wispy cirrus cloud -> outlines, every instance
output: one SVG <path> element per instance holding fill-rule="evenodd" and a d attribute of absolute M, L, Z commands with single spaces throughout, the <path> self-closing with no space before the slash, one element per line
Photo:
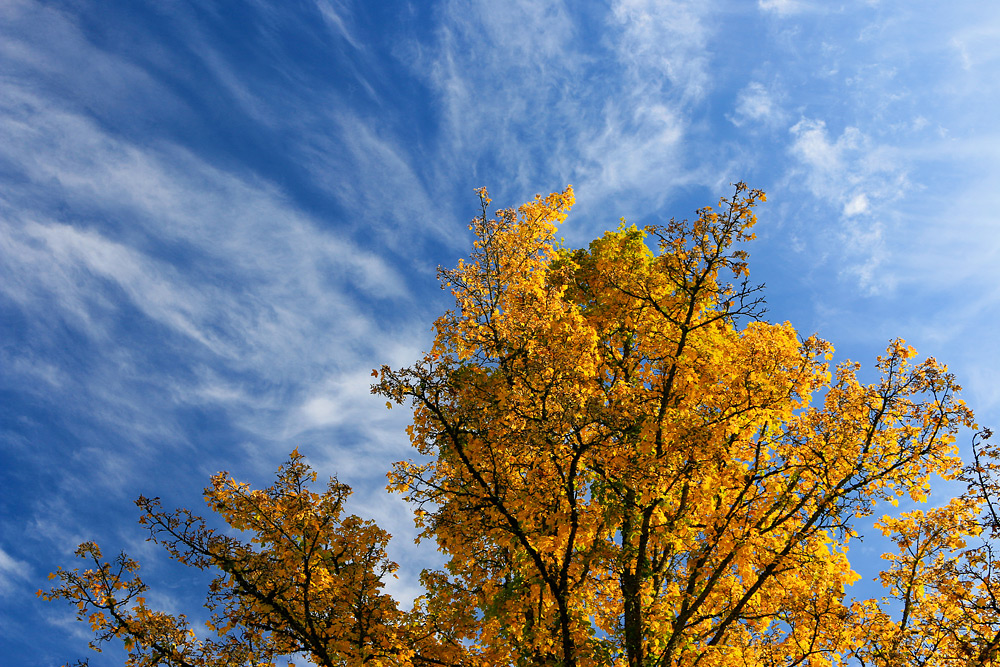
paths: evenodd
<path fill-rule="evenodd" d="M 265 473 L 273 469 L 274 456 L 287 454 L 289 440 L 308 430 L 316 449 L 338 452 L 338 432 L 362 422 L 376 428 L 387 417 L 381 403 L 367 396 L 367 387 L 351 384 L 352 401 L 336 409 L 350 412 L 350 424 L 338 423 L 320 410 L 323 397 L 345 398 L 329 389 L 329 378 L 364 373 L 384 361 L 414 317 L 425 323 L 391 251 L 366 248 L 295 206 L 279 188 L 244 170 L 224 170 L 171 143 L 140 144 L 110 133 L 93 120 L 24 88 L 9 86 L 0 106 L 0 162 L 19 177 L 0 202 L 0 305 L 23 323 L 26 344 L 3 349 L 4 380 L 60 404 L 63 419 L 79 419 L 77 441 L 63 449 L 10 445 L 7 453 L 50 469 L 40 458 L 59 457 L 74 461 L 76 473 L 63 475 L 60 484 L 71 499 L 79 488 L 128 494 L 165 447 L 183 451 L 192 447 L 182 413 L 192 410 L 214 410 L 271 454 L 259 459 Z M 66 507 L 34 503 L 35 540 L 81 509 L 73 501 Z M 108 447 L 109 434 L 130 447 Z M 103 432 L 105 442 L 93 441 L 90 432 Z M 351 438 L 360 446 L 374 435 Z M 398 436 L 388 447 L 406 446 Z M 407 339 L 419 345 L 421 334 Z"/>
<path fill-rule="evenodd" d="M 366 238 L 375 245 L 391 249 L 402 256 L 414 255 L 413 250 L 426 243 L 455 250 L 465 243 L 460 215 L 455 212 L 443 189 L 438 186 L 434 177 L 440 167 L 428 161 L 422 165 L 414 149 L 390 134 L 381 133 L 357 114 L 345 111 L 323 114 L 313 120 L 316 133 L 306 133 L 310 140 L 296 147 L 303 163 L 308 166 L 316 183 L 337 198 L 341 206 L 349 212 L 346 222 L 358 238 Z"/>
<path fill-rule="evenodd" d="M 349 105 L 321 80 L 310 79 L 281 53 L 283 16 L 266 16 L 262 48 L 274 53 L 274 68 L 260 78 L 214 43 L 206 26 L 180 10 L 167 19 L 180 38 L 179 49 L 119 52 L 95 45 L 72 14 L 28 2 L 3 8 L 11 39 L 0 40 L 0 58 L 17 76 L 5 81 L 0 103 L 0 172 L 6 183 L 0 198 L 0 309 L 18 338 L 0 347 L 0 388 L 16 387 L 19 397 L 48 411 L 20 417 L 25 438 L 1 432 L 5 461 L 46 476 L 47 494 L 20 498 L 16 518 L 4 517 L 3 532 L 50 553 L 107 533 L 101 525 L 122 511 L 131 520 L 130 498 L 138 492 L 193 497 L 220 460 L 267 483 L 278 461 L 298 444 L 326 475 L 336 472 L 362 489 L 351 509 L 393 529 L 395 550 L 417 565 L 431 562 L 412 552 L 413 524 L 400 499 L 385 500 L 383 475 L 390 462 L 406 455 L 402 410 L 390 413 L 368 393 L 368 372 L 380 363 L 408 364 L 427 341 L 437 291 L 418 297 L 433 281 L 436 252 L 459 245 L 447 197 L 432 196 L 433 160 L 399 138 L 394 128 L 364 122 L 365 106 Z M 265 147 L 278 136 L 282 142 L 279 166 L 225 153 L 225 140 L 198 145 L 200 114 L 231 114 L 245 136 Z M 354 38 L 350 10 L 339 2 L 320 3 L 317 11 L 331 35 L 370 58 L 370 50 Z M 403 598 L 416 594 L 416 570 L 407 570 L 393 590 Z M 47 24 L 58 39 L 34 41 L 18 25 Z M 380 73 L 371 68 L 356 78 L 374 100 Z M 197 88 L 214 91 L 209 109 L 186 93 Z M 4 580 L 23 585 L 15 577 L 24 555 L 14 554 Z M 165 68 L 166 56 L 178 56 L 198 66 Z M 93 64 L 75 79 L 67 63 Z"/>
<path fill-rule="evenodd" d="M 630 201 L 629 216 L 640 217 L 661 205 L 676 188 L 719 179 L 704 161 L 687 171 L 687 135 L 690 106 L 700 104 L 713 84 L 705 47 L 713 31 L 705 20 L 713 8 L 705 3 L 680 1 L 667 3 L 624 0 L 608 8 L 579 11 L 560 1 L 505 4 L 503 12 L 486 2 L 441 7 L 442 21 L 431 43 L 407 46 L 414 71 L 429 83 L 441 108 L 443 138 L 438 162 L 452 173 L 471 174 L 475 185 L 491 183 L 502 172 L 509 192 L 495 192 L 500 200 L 517 201 L 542 189 L 575 185 L 577 196 L 577 223 L 569 233 L 607 224 L 606 212 L 618 210 L 624 198 Z M 464 161 L 468 155 L 480 156 L 473 162 Z"/>
<path fill-rule="evenodd" d="M 893 288 L 896 283 L 896 276 L 885 268 L 886 248 L 886 210 L 902 197 L 909 186 L 905 167 L 895 156 L 899 153 L 894 147 L 877 143 L 856 127 L 846 126 L 838 137 L 832 138 L 823 120 L 804 118 L 790 128 L 792 140 L 789 151 L 799 162 L 797 170 L 802 175 L 806 186 L 814 196 L 840 209 L 841 226 L 840 237 L 847 252 L 841 274 L 853 276 L 861 287 L 872 293 Z"/>
<path fill-rule="evenodd" d="M 951 46 L 956 50 L 960 58 L 963 69 L 969 71 L 975 68 L 990 66 L 994 67 L 1000 59 L 1000 25 L 986 21 L 977 25 L 965 27 L 955 32 L 950 41 Z"/>
<path fill-rule="evenodd" d="M 429 43 L 413 41 L 405 46 L 415 74 L 425 79 L 432 88 L 440 109 L 441 133 L 440 157 L 452 168 L 483 178 L 490 165 L 467 162 L 468 156 L 492 152 L 498 162 L 511 165 L 524 186 L 533 187 L 534 170 L 548 168 L 576 130 L 576 122 L 570 120 L 579 112 L 586 85 L 576 76 L 585 64 L 571 41 L 576 30 L 571 14 L 561 2 L 517 2 L 500 7 L 484 1 L 467 6 L 447 3 L 437 11 L 442 20 Z M 527 143 L 512 139 L 529 131 L 532 139 L 545 139 L 552 148 L 550 155 L 526 156 Z"/>
<path fill-rule="evenodd" d="M 224 172 L 175 147 L 139 147 L 106 134 L 82 116 L 47 108 L 41 100 L 25 94 L 10 96 L 3 111 L 11 122 L 4 124 L 2 158 L 17 165 L 29 183 L 57 183 L 63 199 L 83 214 L 70 224 L 38 220 L 54 215 L 50 202 L 33 201 L 30 185 L 16 198 L 22 223 L 17 229 L 23 255 L 12 252 L 11 261 L 28 261 L 44 249 L 54 266 L 69 269 L 76 266 L 90 275 L 113 281 L 146 313 L 208 345 L 211 317 L 239 317 L 232 327 L 251 335 L 232 345 L 264 345 L 265 338 L 254 339 L 254 331 L 266 337 L 267 320 L 259 322 L 260 330 L 250 325 L 253 291 L 275 293 L 257 303 L 307 299 L 335 306 L 344 289 L 326 289 L 340 283 L 374 298 L 406 298 L 406 284 L 388 260 L 324 229 L 315 221 L 286 203 L 278 189 L 251 176 Z M 142 253 L 143 239 L 180 245 L 177 259 L 186 262 L 184 251 L 194 252 L 200 261 L 180 272 L 165 258 Z M 212 282 L 212 273 L 224 270 L 244 276 L 239 286 Z M 63 279 L 68 291 L 87 292 L 77 276 Z M 236 350 L 215 345 L 214 353 L 235 357 Z M 230 300 L 230 307 L 218 309 L 212 300 Z M 37 270 L 20 274 L 48 280 Z M 192 318 L 202 321 L 200 329 L 193 328 Z M 96 221 L 129 220 L 127 224 Z"/>
<path fill-rule="evenodd" d="M 451 242 L 447 202 L 432 201 L 404 145 L 389 131 L 369 127 L 347 108 L 337 112 L 337 95 L 323 90 L 274 98 L 182 16 L 173 18 L 186 31 L 187 47 L 243 123 L 253 123 L 257 138 L 288 134 L 288 161 L 301 163 L 306 186 L 337 202 L 343 219 L 334 224 L 298 202 L 268 171 L 209 151 L 194 153 L 181 136 L 137 132 L 108 99 L 87 100 L 101 90 L 122 105 L 134 95 L 175 123 L 191 117 L 191 106 L 155 75 L 156 51 L 139 61 L 95 47 L 68 15 L 26 2 L 19 8 L 26 22 L 47 21 L 63 39 L 38 44 L 21 38 L 3 41 L 3 54 L 23 75 L 5 83 L 0 102 L 0 170 L 8 183 L 0 197 L 0 307 L 23 337 L 0 348 L 1 382 L 53 410 L 33 422 L 24 416 L 25 439 L 3 434 L 4 454 L 26 470 L 48 471 L 48 493 L 20 501 L 17 520 L 5 517 L 3 533 L 63 553 L 85 538 L 108 536 L 101 523 L 123 511 L 131 521 L 130 498 L 139 493 L 194 496 L 219 458 L 267 482 L 276 464 L 296 444 L 311 456 L 320 470 L 361 486 L 351 510 L 376 519 L 397 535 L 392 548 L 413 563 L 431 565 L 426 556 L 412 553 L 413 523 L 399 498 L 385 499 L 381 477 L 390 461 L 406 456 L 400 411 L 390 413 L 366 391 L 369 369 L 385 362 L 408 364 L 429 337 L 429 300 L 418 299 L 408 272 L 434 259 L 413 255 L 414 247 Z M 4 553 L 2 586 L 26 590 L 24 555 Z M 392 590 L 403 599 L 416 595 L 416 570 L 407 570 Z M 67 75 L 69 61 L 99 64 L 80 84 Z M 66 435 L 40 446 L 52 428 L 65 428 Z M 119 544 L 132 532 L 124 530 L 108 539 Z"/>
<path fill-rule="evenodd" d="M 355 49 L 364 50 L 365 46 L 355 35 L 350 26 L 350 8 L 344 3 L 339 0 L 315 0 L 315 4 L 325 22 L 333 32 L 341 37 Z"/>
<path fill-rule="evenodd" d="M 635 92 L 635 98 L 655 98 L 657 93 L 669 92 L 670 96 L 682 102 L 697 100 L 707 93 L 711 84 L 708 55 L 705 48 L 712 32 L 704 21 L 712 9 L 711 3 L 676 0 L 665 2 L 653 0 L 617 0 L 612 7 L 612 14 L 622 33 L 615 46 L 621 61 L 627 66 L 629 74 L 627 80 Z"/>
<path fill-rule="evenodd" d="M 808 3 L 803 0 L 758 0 L 758 6 L 762 11 L 773 12 L 780 15 L 787 14 L 791 14 L 802 10 L 808 6 Z"/>
<path fill-rule="evenodd" d="M 751 81 L 737 93 L 733 113 L 727 114 L 727 118 L 734 126 L 751 128 L 755 127 L 774 128 L 784 123 L 788 115 L 780 101 L 781 95 L 758 81 Z"/>
<path fill-rule="evenodd" d="M 814 195 L 841 203 L 853 198 L 858 191 L 872 197 L 890 198 L 897 195 L 907 179 L 899 162 L 892 159 L 896 149 L 890 146 L 877 144 L 856 126 L 846 126 L 839 135 L 832 139 L 824 120 L 804 118 L 790 128 L 792 139 L 790 152 L 806 170 L 807 185 Z"/>
<path fill-rule="evenodd" d="M 0 597 L 8 596 L 19 584 L 30 578 L 31 570 L 28 564 L 10 556 L 3 548 L 0 548 Z"/>

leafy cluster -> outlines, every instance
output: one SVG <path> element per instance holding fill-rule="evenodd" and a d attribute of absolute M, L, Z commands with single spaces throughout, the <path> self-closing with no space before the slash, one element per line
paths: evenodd
<path fill-rule="evenodd" d="M 395 571 L 398 565 L 389 561 L 384 550 L 390 536 L 372 522 L 353 516 L 343 517 L 343 506 L 351 488 L 332 479 L 322 494 L 306 488 L 317 477 L 296 450 L 279 470 L 276 484 L 264 490 L 253 490 L 220 472 L 205 491 L 205 502 L 234 529 L 252 533 L 250 544 L 207 527 L 204 520 L 185 509 L 165 513 L 157 500 L 140 497 L 141 523 L 150 529 L 150 540 L 161 544 L 176 561 L 195 568 L 220 572 L 210 585 L 206 605 L 213 615 L 207 626 L 218 638 L 200 641 L 184 616 L 175 617 L 148 609 L 143 593 L 148 589 L 136 573 L 139 565 L 122 553 L 113 563 L 103 562 L 100 548 L 92 542 L 81 545 L 76 554 L 94 563 L 95 568 L 84 572 L 61 570 L 50 576 L 61 584 L 42 596 L 47 599 L 64 598 L 76 603 L 80 620 L 87 620 L 101 642 L 119 636 L 130 653 L 129 666 L 269 665 L 275 657 L 306 652 L 322 665 L 369 663 L 404 652 L 394 640 L 399 615 L 393 598 L 382 592 L 384 576 Z"/>
<path fill-rule="evenodd" d="M 745 244 L 753 239 L 754 207 L 765 195 L 740 183 L 731 197 L 698 211 L 697 219 L 639 229 L 625 224 L 580 250 L 563 249 L 554 236 L 573 202 L 572 188 L 490 216 L 488 194 L 480 190 L 482 213 L 470 226 L 477 238 L 470 259 L 440 274 L 457 305 L 438 320 L 433 348 L 411 368 L 379 368 L 373 391 L 414 410 L 409 436 L 421 459 L 396 463 L 389 484 L 412 504 L 419 529 L 448 558 L 444 570 L 423 572 L 424 595 L 406 612 L 382 591 L 382 580 L 396 568 L 386 557 L 387 534 L 372 523 L 341 515 L 348 489 L 334 480 L 322 495 L 306 489 L 313 475 L 296 452 L 279 471 L 276 486 L 256 492 L 222 474 L 205 493 L 209 506 L 233 527 L 255 535 L 250 545 L 214 531 L 185 509 L 165 514 L 154 500 L 139 499 L 151 536 L 181 563 L 220 571 L 207 596 L 216 640 L 198 639 L 184 619 L 148 610 L 134 560 L 104 563 L 95 544 L 80 547 L 95 569 L 56 572 L 60 584 L 43 596 L 72 600 L 100 639 L 122 638 L 134 665 L 270 665 L 278 657 L 302 654 L 318 665 L 665 665 L 988 665 L 1000 654 L 1000 560 L 993 547 L 998 536 L 998 450 L 984 438 L 974 441 L 974 461 L 963 469 L 954 442 L 959 428 L 976 426 L 953 378 L 934 358 L 917 362 L 915 351 L 897 339 L 877 361 L 878 380 L 864 385 L 853 362 L 829 368 L 833 347 L 817 337 L 801 338 L 791 325 L 762 322 L 761 287 L 749 284 Z M 847 587 L 858 579 L 847 557 L 857 518 L 905 495 L 924 502 L 933 476 L 965 479 L 969 490 L 940 509 L 882 518 L 877 525 L 897 545 L 882 575 L 886 598 L 848 600 Z"/>

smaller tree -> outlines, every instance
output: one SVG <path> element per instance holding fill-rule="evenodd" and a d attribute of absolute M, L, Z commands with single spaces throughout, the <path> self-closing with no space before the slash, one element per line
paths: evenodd
<path fill-rule="evenodd" d="M 94 542 L 83 543 L 75 553 L 93 564 L 90 570 L 60 570 L 50 575 L 59 585 L 38 595 L 47 600 L 64 599 L 76 604 L 78 619 L 88 621 L 97 638 L 90 646 L 99 652 L 101 643 L 116 638 L 123 640 L 130 667 L 171 666 L 272 665 L 277 657 L 305 653 L 318 665 L 376 665 L 406 661 L 405 654 L 422 641 L 417 637 L 404 637 L 406 624 L 393 599 L 383 591 L 383 578 L 398 567 L 387 559 L 385 548 L 390 535 L 370 521 L 342 514 L 351 488 L 333 478 L 321 494 L 306 488 L 317 476 L 295 450 L 278 470 L 276 483 L 264 490 L 254 490 L 223 472 L 213 477 L 205 493 L 206 504 L 234 529 L 252 534 L 249 543 L 208 527 L 203 519 L 187 510 L 163 511 L 158 500 L 141 497 L 135 502 L 143 512 L 140 522 L 149 528 L 151 540 L 164 546 L 175 561 L 200 569 L 220 571 L 210 586 L 205 606 L 213 613 L 207 627 L 215 636 L 210 639 L 198 638 L 184 615 L 174 616 L 149 608 L 143 595 L 147 588 L 138 575 L 138 563 L 123 553 L 110 562 L 104 561 L 100 548 Z"/>
<path fill-rule="evenodd" d="M 881 556 L 889 565 L 880 575 L 881 583 L 889 592 L 888 600 L 855 602 L 856 626 L 864 629 L 855 655 L 862 666 L 883 667 L 907 666 L 988 667 L 1000 664 L 1000 506 L 1000 446 L 990 441 L 991 431 L 985 428 L 971 441 L 972 458 L 959 477 L 968 484 L 965 492 L 942 507 L 906 512 L 898 517 L 885 516 L 875 525 L 896 544 L 896 550 Z"/>

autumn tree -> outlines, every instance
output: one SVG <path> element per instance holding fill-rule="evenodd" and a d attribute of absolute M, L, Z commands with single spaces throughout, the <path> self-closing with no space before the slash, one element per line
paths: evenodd
<path fill-rule="evenodd" d="M 306 488 L 316 476 L 296 451 L 279 470 L 275 485 L 256 491 L 220 472 L 205 491 L 206 503 L 233 529 L 252 533 L 250 543 L 206 526 L 205 521 L 187 510 L 164 511 L 156 499 L 139 498 L 140 522 L 149 529 L 150 539 L 164 546 L 174 560 L 196 568 L 217 570 L 219 574 L 211 583 L 206 605 L 213 615 L 207 626 L 214 639 L 199 639 L 184 616 L 172 616 L 149 608 L 144 597 L 147 588 L 137 573 L 138 563 L 124 554 L 104 562 L 100 548 L 92 542 L 81 545 L 76 553 L 94 566 L 85 572 L 60 570 L 51 576 L 60 583 L 48 593 L 38 592 L 46 599 L 64 598 L 76 604 L 79 619 L 89 622 L 98 643 L 119 637 L 129 653 L 129 666 L 167 665 L 181 667 L 235 665 L 271 665 L 276 657 L 304 653 L 320 666 L 386 664 L 410 650 L 396 640 L 400 620 L 394 600 L 382 591 L 384 578 L 398 567 L 384 553 L 389 536 L 370 521 L 343 515 L 343 504 L 351 489 L 333 478 L 321 494 Z"/>
<path fill-rule="evenodd" d="M 977 439 L 972 463 L 962 469 L 954 442 L 958 430 L 974 423 L 947 368 L 896 340 L 877 361 L 877 380 L 862 384 L 854 362 L 829 367 L 833 347 L 815 336 L 801 337 L 790 324 L 764 323 L 762 289 L 749 282 L 746 248 L 762 193 L 737 183 L 733 195 L 689 220 L 641 229 L 623 224 L 583 249 L 563 248 L 554 235 L 574 201 L 571 188 L 492 215 L 483 189 L 471 258 L 440 274 L 457 304 L 438 320 L 433 348 L 410 368 L 376 370 L 373 391 L 414 410 L 408 433 L 419 457 L 395 465 L 389 483 L 412 503 L 418 526 L 447 558 L 443 570 L 423 572 L 424 594 L 405 612 L 382 590 L 382 579 L 396 568 L 385 556 L 386 534 L 370 522 L 342 515 L 347 488 L 333 480 L 324 494 L 306 489 L 312 474 L 297 453 L 280 471 L 275 487 L 257 492 L 220 474 L 205 493 L 211 509 L 254 537 L 249 544 L 212 529 L 188 511 L 164 512 L 155 501 L 139 499 L 149 534 L 183 564 L 220 570 L 207 598 L 216 639 L 198 639 L 184 620 L 148 609 L 132 559 L 104 563 L 95 544 L 80 547 L 92 569 L 57 572 L 58 585 L 44 596 L 71 600 L 101 639 L 121 638 L 136 665 L 270 665 L 278 656 L 304 654 L 319 665 L 648 665 L 988 665 L 1000 652 L 1000 554 L 996 554 L 998 450 Z M 923 502 L 934 475 L 964 478 L 969 490 L 943 508 L 882 518 L 877 525 L 898 545 L 882 575 L 886 599 L 850 600 L 846 588 L 858 578 L 846 557 L 860 518 L 903 496 Z"/>
<path fill-rule="evenodd" d="M 375 390 L 396 401 L 413 403 L 411 440 L 425 461 L 399 463 L 391 474 L 392 484 L 418 506 L 418 525 L 448 556 L 446 571 L 435 574 L 432 604 L 466 608 L 459 631 L 494 664 L 626 665 L 786 664 L 835 662 L 858 647 L 861 612 L 844 601 L 844 588 L 857 578 L 846 559 L 853 519 L 902 494 L 923 501 L 931 476 L 957 474 L 956 428 L 973 423 L 971 412 L 955 398 L 956 382 L 933 358 L 915 364 L 913 350 L 897 339 L 878 360 L 879 381 L 863 385 L 856 364 L 843 363 L 830 374 L 831 345 L 815 337 L 801 338 L 791 325 L 761 322 L 760 288 L 748 284 L 746 250 L 762 193 L 738 183 L 733 197 L 699 211 L 697 219 L 641 229 L 624 224 L 581 250 L 563 249 L 555 240 L 556 228 L 574 201 L 571 188 L 489 217 L 489 197 L 481 191 L 482 213 L 471 225 L 477 239 L 471 259 L 441 274 L 457 305 L 437 321 L 435 345 L 417 365 L 402 369 L 382 368 Z"/>
<path fill-rule="evenodd" d="M 893 665 L 937 665 L 977 667 L 1000 664 L 1000 447 L 988 441 L 992 433 L 986 428 L 972 440 L 972 459 L 959 477 L 967 484 L 966 492 L 939 509 L 909 511 L 898 517 L 885 516 L 876 525 L 895 542 L 897 550 L 883 555 L 889 566 L 880 576 L 897 613 L 871 600 L 856 603 L 860 623 L 866 630 L 856 655 L 863 666 L 881 667 Z"/>

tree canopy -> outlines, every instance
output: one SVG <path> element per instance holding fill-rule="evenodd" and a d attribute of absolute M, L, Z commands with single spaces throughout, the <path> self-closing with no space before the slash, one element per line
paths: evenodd
<path fill-rule="evenodd" d="M 91 569 L 55 572 L 56 586 L 41 596 L 69 599 L 100 640 L 121 639 L 133 665 L 268 665 L 291 655 L 322 665 L 529 665 L 596 666 L 988 665 L 1000 651 L 1000 562 L 993 552 L 997 531 L 998 457 L 985 429 L 972 443 L 972 460 L 963 466 L 954 441 L 961 428 L 977 428 L 947 367 L 895 339 L 876 361 L 877 379 L 868 385 L 858 380 L 859 364 L 846 361 L 831 369 L 832 345 L 815 336 L 801 337 L 791 324 L 763 322 L 763 288 L 749 283 L 747 247 L 763 193 L 739 183 L 732 196 L 688 219 L 640 229 L 625 223 L 582 249 L 564 248 L 555 235 L 573 203 L 572 188 L 491 215 L 487 191 L 480 191 L 481 213 L 470 226 L 476 238 L 470 258 L 440 274 L 456 305 L 436 321 L 434 346 L 410 368 L 374 370 L 373 392 L 414 411 L 407 433 L 418 455 L 389 471 L 390 487 L 411 502 L 422 540 L 433 542 L 446 558 L 443 570 L 423 572 L 424 594 L 406 611 L 383 590 L 384 579 L 397 569 L 385 553 L 389 536 L 372 522 L 343 514 L 349 488 L 333 479 L 321 494 L 307 488 L 316 478 L 297 451 L 279 470 L 275 485 L 259 492 L 221 472 L 206 491 L 207 505 L 232 528 L 252 536 L 249 544 L 184 509 L 166 513 L 155 500 L 138 500 L 149 535 L 182 564 L 219 571 L 206 597 L 213 618 L 205 632 L 193 632 L 185 618 L 148 609 L 136 562 L 124 555 L 106 563 L 95 543 L 79 547 Z M 925 502 L 934 476 L 964 479 L 968 490 L 941 508 L 882 517 L 875 525 L 895 544 L 881 575 L 884 598 L 851 599 L 848 587 L 858 579 L 847 556 L 861 518 L 902 497 Z"/>

